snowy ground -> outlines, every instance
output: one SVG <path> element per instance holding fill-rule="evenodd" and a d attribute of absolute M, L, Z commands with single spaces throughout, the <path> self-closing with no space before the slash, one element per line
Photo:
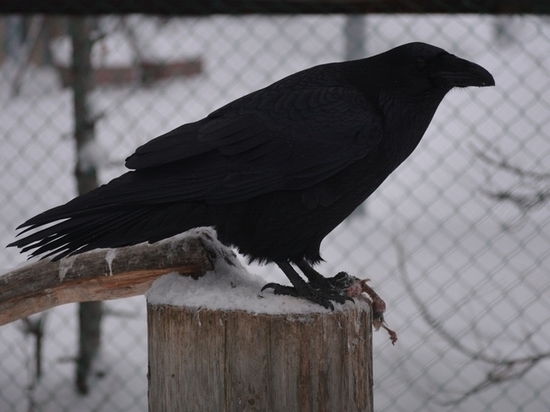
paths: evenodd
<path fill-rule="evenodd" d="M 368 18 L 366 49 L 370 55 L 407 41 L 422 40 L 484 65 L 496 78 L 497 88 L 454 91 L 445 99 L 417 152 L 370 199 L 365 213 L 353 216 L 328 237 L 323 246 L 326 263 L 320 268 L 328 274 L 342 269 L 371 279 L 388 304 L 387 320 L 399 333 L 399 344 L 392 348 L 385 334 L 375 333 L 375 399 L 377 411 L 546 411 L 550 409 L 550 360 L 540 361 L 519 378 L 477 392 L 457 406 L 441 404 L 475 388 L 492 369 L 489 363 L 476 362 L 455 349 L 461 345 L 474 354 L 497 360 L 526 357 L 550 352 L 550 279 L 550 209 L 547 204 L 524 213 L 511 203 L 491 200 L 482 192 L 500 190 L 532 191 L 521 178 L 485 165 L 474 152 L 496 146 L 513 164 L 544 173 L 550 167 L 550 145 L 547 138 L 550 101 L 550 62 L 547 51 L 550 44 L 550 29 L 543 20 L 526 17 L 501 21 L 514 37 L 495 41 L 495 20 L 490 17 L 399 17 L 377 16 Z M 102 88 L 94 94 L 95 110 L 105 115 L 98 125 L 98 141 L 118 164 L 143 142 L 185 122 L 197 119 L 224 103 L 293 72 L 315 64 L 342 59 L 344 17 L 225 18 L 181 19 L 162 25 L 156 20 L 135 18 L 146 53 L 177 56 L 200 55 L 205 59 L 206 73 L 196 78 L 166 82 L 146 88 Z M 0 327 L 0 410 L 27 411 L 33 398 L 41 411 L 146 410 L 146 329 L 143 297 L 107 303 L 110 313 L 104 324 L 104 345 L 91 395 L 78 398 L 73 389 L 75 342 L 75 306 L 69 305 L 49 311 L 45 342 L 44 377 L 33 391 L 28 392 L 32 339 L 21 334 L 18 323 Z M 54 72 L 29 70 L 20 97 L 9 97 L 10 66 L 0 67 L 0 191 L 2 198 L 0 244 L 13 240 L 15 226 L 25 219 L 74 196 L 71 104 L 69 91 L 60 89 Z M 24 260 L 13 250 L 1 250 L 6 271 Z M 281 278 L 273 268 L 252 266 L 249 270 L 270 280 Z M 432 315 L 439 330 L 451 331 L 455 346 L 426 323 Z M 122 165 L 103 170 L 100 177 L 105 181 L 123 172 Z M 413 299 L 420 294 L 429 316 Z M 504 376 L 520 369 L 497 370 Z"/>

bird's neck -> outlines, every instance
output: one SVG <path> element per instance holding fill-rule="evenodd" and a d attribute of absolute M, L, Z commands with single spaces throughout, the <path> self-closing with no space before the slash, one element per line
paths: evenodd
<path fill-rule="evenodd" d="M 446 92 L 442 92 L 436 95 L 426 96 L 414 96 L 400 95 L 395 93 L 381 94 L 379 98 L 379 105 L 380 109 L 384 114 L 385 129 L 384 143 L 389 146 L 394 154 L 398 157 L 400 162 L 406 159 L 418 145 L 429 125 L 438 107 Z"/>

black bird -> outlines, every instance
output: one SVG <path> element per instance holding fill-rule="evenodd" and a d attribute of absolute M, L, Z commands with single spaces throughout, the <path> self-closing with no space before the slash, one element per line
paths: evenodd
<path fill-rule="evenodd" d="M 155 242 L 198 226 L 213 226 L 222 242 L 234 246 L 252 261 L 277 263 L 294 287 L 270 284 L 276 293 L 301 296 L 326 307 L 332 307 L 331 301 L 343 302 L 345 298 L 334 278 L 326 279 L 311 266 L 322 261 L 319 250 L 322 239 L 348 216 L 410 155 L 421 139 L 444 96 L 454 87 L 491 86 L 496 83 L 490 73 L 480 66 L 457 57 L 437 47 L 422 43 L 410 43 L 366 59 L 321 65 L 296 73 L 226 105 L 199 121 L 183 125 L 141 146 L 126 161 L 129 172 L 86 194 L 31 218 L 20 226 L 28 235 L 8 245 L 57 259 L 97 248 L 114 248 L 145 242 Z M 310 282 L 299 276 L 296 266 Z"/>

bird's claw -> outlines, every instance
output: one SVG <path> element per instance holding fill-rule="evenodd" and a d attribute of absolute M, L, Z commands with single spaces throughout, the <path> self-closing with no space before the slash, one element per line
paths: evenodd
<path fill-rule="evenodd" d="M 397 341 L 397 333 L 389 328 L 384 318 L 384 313 L 386 308 L 386 304 L 374 290 L 368 285 L 369 279 L 360 279 L 349 275 L 345 272 L 341 272 L 331 278 L 324 278 L 326 282 L 322 280 L 307 283 L 304 288 L 299 289 L 293 286 L 287 286 L 275 283 L 268 283 L 260 290 L 273 289 L 273 294 L 305 298 L 330 310 L 335 310 L 331 300 L 342 304 L 348 301 L 354 302 L 353 298 L 368 301 L 372 307 L 373 317 L 373 326 L 375 330 L 382 328 L 389 333 L 392 344 Z"/>
<path fill-rule="evenodd" d="M 291 296 L 304 298 L 331 310 L 335 310 L 332 301 L 343 304 L 347 301 L 355 302 L 352 298 L 344 293 L 344 291 L 340 291 L 332 287 L 327 291 L 312 287 L 311 284 L 307 284 L 307 288 L 301 289 L 291 286 L 287 286 L 274 283 L 268 283 L 260 290 L 273 289 L 273 294 Z"/>
<path fill-rule="evenodd" d="M 282 284 L 273 283 L 269 283 L 265 285 L 264 285 L 261 290 L 262 292 L 267 289 L 273 289 L 273 294 L 286 295 L 296 297 L 300 297 L 300 295 L 294 287 L 281 285 Z"/>

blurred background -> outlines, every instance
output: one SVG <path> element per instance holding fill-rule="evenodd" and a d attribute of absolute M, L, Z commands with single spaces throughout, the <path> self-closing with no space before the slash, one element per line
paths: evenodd
<path fill-rule="evenodd" d="M 483 66 L 495 76 L 495 88 L 454 90 L 445 98 L 418 149 L 367 202 L 329 236 L 321 247 L 326 262 L 318 269 L 329 276 L 341 270 L 372 279 L 372 284 L 388 305 L 386 320 L 400 336 L 394 347 L 384 332 L 374 333 L 375 411 L 549 411 L 550 403 L 550 19 L 544 15 L 436 14 L 400 14 L 390 9 L 383 14 L 269 14 L 172 17 L 142 14 L 77 17 L 35 14 L 0 14 L 0 266 L 4 273 L 25 262 L 25 256 L 3 246 L 14 240 L 16 226 L 37 213 L 72 199 L 87 183 L 103 183 L 124 172 L 124 161 L 139 145 L 184 123 L 197 120 L 223 104 L 299 70 L 327 62 L 365 57 L 411 41 L 425 41 Z M 98 324 L 89 361 L 83 360 L 84 345 L 79 337 L 79 305 L 67 305 L 0 328 L 0 411 L 147 411 L 147 362 L 145 301 L 142 297 L 104 303 L 95 308 Z M 250 266 L 250 271 L 271 280 L 284 280 L 273 267 Z M 87 79 L 72 75 L 72 66 L 88 67 Z M 73 97 L 82 95 L 83 107 L 75 107 Z"/>

